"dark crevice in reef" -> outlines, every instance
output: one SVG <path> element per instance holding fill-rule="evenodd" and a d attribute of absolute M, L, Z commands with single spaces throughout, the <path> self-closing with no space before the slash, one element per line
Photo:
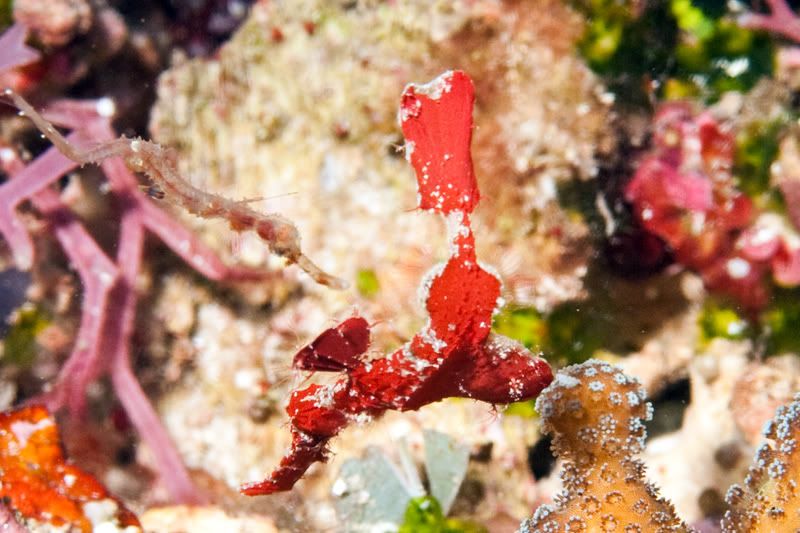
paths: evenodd
<path fill-rule="evenodd" d="M 648 439 L 679 430 L 682 425 L 684 413 L 690 402 L 690 383 L 688 377 L 667 384 L 655 397 L 650 399 L 654 408 L 654 414 L 653 419 L 645 423 Z"/>
<path fill-rule="evenodd" d="M 552 471 L 555 465 L 555 458 L 551 450 L 552 438 L 548 436 L 544 436 L 532 446 L 528 449 L 528 465 L 534 477 L 537 481 L 544 478 L 548 477 Z"/>

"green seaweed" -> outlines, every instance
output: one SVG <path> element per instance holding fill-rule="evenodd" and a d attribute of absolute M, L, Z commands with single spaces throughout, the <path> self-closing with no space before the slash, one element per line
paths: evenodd
<path fill-rule="evenodd" d="M 0 31 L 5 31 L 5 29 L 13 23 L 13 0 L 0 0 Z"/>
<path fill-rule="evenodd" d="M 696 17 L 703 17 L 702 12 L 696 8 L 692 8 L 690 0 L 672 0 L 673 9 L 688 6 L 686 9 L 690 14 L 682 15 L 688 19 L 685 23 L 679 16 L 678 25 L 683 31 L 684 37 L 675 49 L 676 66 L 671 78 L 684 84 L 694 85 L 697 95 L 708 101 L 715 101 L 726 91 L 748 91 L 763 77 L 772 75 L 774 64 L 774 48 L 771 38 L 764 33 L 742 28 L 727 18 L 712 19 L 707 17 L 696 20 L 694 14 L 699 13 Z M 668 86 L 663 95 L 669 99 L 680 98 L 684 95 L 671 93 Z"/>
<path fill-rule="evenodd" d="M 495 318 L 493 327 L 494 331 L 518 341 L 529 349 L 543 351 L 551 361 L 556 357 L 566 364 L 583 362 L 607 344 L 607 340 L 602 326 L 609 321 L 597 310 L 593 309 L 591 305 L 586 306 L 577 302 L 565 302 L 544 316 L 533 308 L 524 307 L 508 308 L 500 312 Z"/>
<path fill-rule="evenodd" d="M 770 187 L 770 167 L 779 154 L 780 137 L 787 122 L 783 117 L 775 120 L 751 123 L 742 129 L 736 137 L 736 147 L 734 161 L 734 170 L 739 188 L 763 208 L 769 207 L 782 209 L 782 197 Z"/>
<path fill-rule="evenodd" d="M 576 5 L 588 18 L 587 30 L 578 46 L 580 52 L 594 70 L 607 78 L 610 88 L 628 102 L 645 106 L 655 97 L 670 99 L 700 98 L 708 102 L 716 101 L 727 90 L 747 91 L 761 78 L 773 74 L 775 49 L 771 37 L 765 33 L 740 27 L 720 3 L 698 0 L 663 0 L 645 3 L 608 0 L 583 0 Z"/>
<path fill-rule="evenodd" d="M 380 283 L 375 271 L 371 269 L 361 269 L 356 274 L 356 283 L 355 281 L 356 288 L 360 295 L 367 298 L 372 298 L 377 295 L 380 290 Z"/>
<path fill-rule="evenodd" d="M 535 400 L 525 400 L 527 401 L 516 402 L 508 405 L 503 412 L 504 415 L 515 416 L 522 417 L 520 418 L 535 419 L 539 417 L 538 413 L 535 408 Z"/>
<path fill-rule="evenodd" d="M 508 306 L 504 309 L 494 318 L 494 331 L 522 343 L 527 349 L 541 349 L 546 343 L 547 328 L 544 317 L 534 308 Z"/>
<path fill-rule="evenodd" d="M 705 304 L 698 318 L 698 325 L 700 332 L 700 343 L 702 347 L 715 338 L 721 338 L 737 340 L 750 337 L 753 333 L 753 329 L 749 321 L 732 307 L 725 306 L 716 302 L 709 300 Z"/>
<path fill-rule="evenodd" d="M 654 76 L 658 77 L 668 70 L 672 51 L 678 38 L 678 29 L 664 2 L 654 3 L 637 16 L 630 3 L 611 0 L 586 0 L 578 3 L 578 8 L 586 14 L 588 21 L 586 32 L 577 47 L 593 70 L 606 77 L 612 91 L 620 95 L 623 99 L 640 105 L 648 102 L 648 94 L 643 89 L 643 81 Z"/>
<path fill-rule="evenodd" d="M 486 533 L 486 529 L 478 524 L 468 521 L 445 517 L 438 501 L 433 496 L 424 496 L 411 499 L 406 509 L 403 523 L 399 529 L 399 533 Z"/>
<path fill-rule="evenodd" d="M 582 362 L 592 357 L 595 352 L 607 344 L 603 325 L 610 320 L 601 311 L 585 304 L 582 310 L 582 304 L 577 302 L 565 302 L 554 309 L 547 318 L 547 325 L 548 337 L 547 348 L 559 357 L 565 359 L 566 364 L 573 364 Z"/>
<path fill-rule="evenodd" d="M 31 366 L 36 354 L 36 337 L 50 324 L 50 320 L 42 310 L 33 305 L 27 304 L 19 308 L 14 321 L 3 341 L 3 361 L 23 367 Z"/>
<path fill-rule="evenodd" d="M 761 325 L 765 342 L 765 352 L 769 355 L 785 353 L 800 353 L 800 289 L 776 289 L 770 305 L 761 315 Z"/>

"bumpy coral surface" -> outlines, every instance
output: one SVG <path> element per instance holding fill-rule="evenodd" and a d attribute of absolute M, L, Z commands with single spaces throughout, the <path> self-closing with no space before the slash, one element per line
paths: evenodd
<path fill-rule="evenodd" d="M 767 440 L 759 449 L 749 473 L 744 482 L 744 487 L 732 486 L 726 498 L 731 507 L 723 522 L 723 531 L 730 533 L 750 532 L 757 533 L 779 531 L 797 531 L 800 526 L 800 452 L 797 445 L 800 439 L 800 393 L 790 405 L 779 407 L 775 417 L 766 425 L 764 433 Z"/>
<path fill-rule="evenodd" d="M 181 63 L 160 77 L 158 101 L 151 120 L 152 135 L 160 142 L 179 149 L 181 169 L 208 188 L 244 198 L 264 198 L 267 208 L 280 211 L 298 223 L 306 247 L 330 270 L 350 280 L 363 268 L 378 271 L 381 292 L 374 305 L 394 316 L 413 293 L 418 275 L 443 240 L 437 234 L 435 219 L 402 215 L 414 207 L 412 180 L 398 150 L 401 140 L 395 119 L 395 99 L 409 79 L 429 79 L 447 69 L 461 68 L 479 81 L 474 152 L 478 184 L 493 191 L 474 220 L 483 250 L 502 258 L 496 266 L 516 298 L 544 308 L 581 293 L 587 251 L 585 227 L 556 203 L 557 183 L 576 177 L 589 180 L 597 171 L 598 153 L 613 145 L 608 103 L 597 80 L 571 52 L 580 32 L 580 18 L 559 2 L 539 0 L 535 4 L 412 1 L 397 4 L 310 1 L 258 3 L 236 36 L 220 50 L 218 61 Z M 203 228 L 224 248 L 228 235 L 207 225 Z M 243 255 L 259 259 L 244 240 Z M 428 246 L 419 245 L 419 234 L 428 236 Z M 403 332 L 413 333 L 416 323 Z"/>
<path fill-rule="evenodd" d="M 537 398 L 537 409 L 541 415 L 545 431 L 553 436 L 553 450 L 564 462 L 562 473 L 564 489 L 557 499 L 555 506 L 543 505 L 521 526 L 520 533 L 575 531 L 599 531 L 650 532 L 689 531 L 677 516 L 671 504 L 659 497 L 654 487 L 644 479 L 644 466 L 634 457 L 643 449 L 645 433 L 643 422 L 651 417 L 651 408 L 639 383 L 612 365 L 594 360 L 559 371 L 554 382 Z"/>
<path fill-rule="evenodd" d="M 51 531 L 59 528 L 87 533 L 91 531 L 122 531 L 129 533 L 140 531 L 138 520 L 93 477 L 66 461 L 61 446 L 59 434 L 55 421 L 43 407 L 31 406 L 0 414 L 0 495 L 4 504 L 14 511 L 18 519 L 33 530 Z"/>

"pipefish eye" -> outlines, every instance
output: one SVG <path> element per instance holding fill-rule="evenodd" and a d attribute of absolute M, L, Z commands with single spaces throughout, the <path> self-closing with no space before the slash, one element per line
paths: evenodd
<path fill-rule="evenodd" d="M 146 194 L 151 198 L 157 200 L 163 200 L 166 195 L 162 189 L 155 185 L 148 185 L 145 190 Z"/>

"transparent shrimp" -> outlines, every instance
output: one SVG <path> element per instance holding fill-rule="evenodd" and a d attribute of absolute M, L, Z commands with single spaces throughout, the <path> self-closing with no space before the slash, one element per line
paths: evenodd
<path fill-rule="evenodd" d="M 121 157 L 133 171 L 142 173 L 150 180 L 152 190 L 191 213 L 202 218 L 221 218 L 227 220 L 234 231 L 241 232 L 252 230 L 267 244 L 271 252 L 284 258 L 290 263 L 296 264 L 318 283 L 337 289 L 347 288 L 345 281 L 326 273 L 301 252 L 300 237 L 297 229 L 291 221 L 278 214 L 264 214 L 250 208 L 247 201 L 236 201 L 197 188 L 180 176 L 168 151 L 156 143 L 137 138 L 122 137 L 81 150 L 70 142 L 23 98 L 10 89 L 5 89 L 5 95 L 10 98 L 23 115 L 28 117 L 42 133 L 65 156 L 80 164 L 97 164 L 110 157 Z"/>

